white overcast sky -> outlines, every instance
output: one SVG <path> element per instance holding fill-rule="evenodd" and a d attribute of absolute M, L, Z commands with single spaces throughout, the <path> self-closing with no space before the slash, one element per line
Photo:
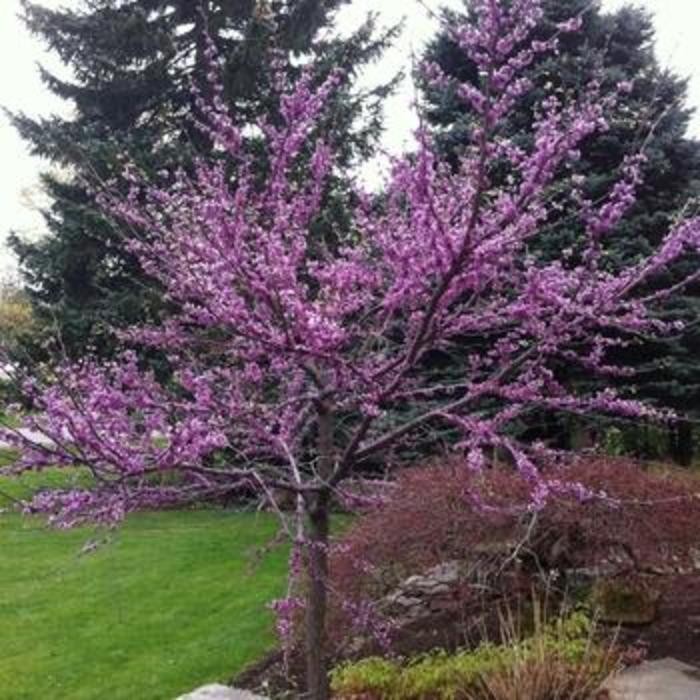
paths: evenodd
<path fill-rule="evenodd" d="M 38 78 L 36 67 L 38 61 L 57 68 L 56 59 L 46 55 L 37 41 L 28 34 L 17 17 L 20 0 L 0 0 L 0 106 L 33 114 L 66 113 L 66 106 L 51 96 L 43 87 Z M 10 228 L 38 236 L 41 231 L 41 218 L 26 203 L 26 193 L 36 186 L 38 173 L 44 164 L 28 155 L 26 148 L 2 114 L 0 118 L 0 152 L 2 159 L 0 170 L 0 275 L 12 274 L 14 262 L 4 247 L 4 239 Z M 658 54 L 663 63 L 691 80 L 690 103 L 699 109 L 692 128 L 694 134 L 700 137 L 700 42 L 697 37 L 700 24 L 700 0 L 635 0 L 634 4 L 644 6 L 654 13 L 656 20 Z M 400 42 L 369 77 L 386 77 L 402 67 L 410 69 L 411 52 L 418 53 L 435 29 L 435 24 L 417 0 L 353 0 L 352 5 L 341 12 L 340 21 L 347 27 L 354 25 L 370 10 L 379 12 L 384 23 L 392 23 L 405 18 L 405 29 Z M 415 124 L 409 107 L 413 93 L 410 84 L 406 84 L 399 94 L 386 104 L 387 125 L 386 146 L 396 152 L 410 141 L 410 135 Z M 425 5 L 437 7 L 442 5 L 461 6 L 460 0 L 425 0 Z M 42 0 L 45 6 L 56 7 L 72 4 L 75 0 Z M 604 0 L 605 7 L 611 9 L 624 5 L 626 0 Z"/>

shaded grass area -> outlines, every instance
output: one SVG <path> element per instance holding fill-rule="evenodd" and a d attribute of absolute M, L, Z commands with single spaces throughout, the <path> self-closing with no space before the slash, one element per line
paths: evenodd
<path fill-rule="evenodd" d="M 108 697 L 112 700 L 168 700 L 199 685 L 227 679 L 273 646 L 272 616 L 265 604 L 283 593 L 288 554 L 284 547 L 274 548 L 259 558 L 255 555 L 272 540 L 279 526 L 273 515 L 206 510 L 133 514 L 122 528 L 112 533 L 82 529 L 64 532 L 48 530 L 42 520 L 13 513 L 0 514 L 0 700 L 34 700 L 38 698 L 89 700 Z M 61 485 L 67 477 L 53 470 L 25 476 L 19 481 L 0 479 L 0 489 L 16 498 L 26 497 L 33 489 Z M 99 540 L 106 542 L 86 553 L 81 553 L 86 543 Z M 0 497 L 0 509 L 10 505 Z"/>
<path fill-rule="evenodd" d="M 48 489 L 79 489 L 88 487 L 91 482 L 91 476 L 88 469 L 71 468 L 47 469 L 34 472 L 26 472 L 21 475 L 10 478 L 0 476 L 0 511 L 15 507 L 18 501 L 31 499 L 32 495 L 38 491 Z M 11 465 L 17 457 L 17 452 L 7 449 L 0 449 L 0 468 Z"/>
<path fill-rule="evenodd" d="M 17 414 L 11 413 L 7 413 L 0 410 L 0 426 L 6 426 L 12 428 L 18 428 L 22 426 L 22 419 Z"/>

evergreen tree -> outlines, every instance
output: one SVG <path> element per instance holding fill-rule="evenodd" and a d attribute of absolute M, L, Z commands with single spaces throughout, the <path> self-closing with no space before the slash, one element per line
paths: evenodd
<path fill-rule="evenodd" d="M 56 52 L 74 76 L 68 81 L 42 69 L 42 79 L 50 91 L 73 104 L 74 112 L 70 118 L 53 117 L 34 119 L 21 114 L 12 115 L 16 127 L 35 153 L 59 166 L 61 178 L 46 172 L 42 180 L 51 202 L 45 214 L 49 235 L 38 242 L 27 243 L 17 236 L 12 238 L 37 315 L 52 322 L 68 355 L 76 356 L 90 351 L 109 355 L 114 349 L 114 338 L 109 329 L 151 318 L 159 311 L 161 295 L 125 248 L 125 238 L 134 233 L 109 225 L 96 208 L 92 191 L 122 169 L 125 156 L 149 173 L 189 162 L 193 154 L 206 148 L 190 116 L 197 111 L 191 88 L 193 82 L 206 90 L 205 28 L 214 41 L 225 64 L 226 97 L 243 123 L 253 123 L 260 114 L 272 112 L 269 63 L 281 54 L 297 66 L 312 63 L 319 80 L 338 67 L 352 77 L 362 66 L 380 57 L 396 30 L 378 32 L 371 17 L 349 37 L 339 37 L 332 26 L 336 12 L 348 0 L 205 0 L 82 0 L 76 9 L 51 10 L 39 2 L 23 1 L 24 19 L 30 31 Z M 369 153 L 380 130 L 380 103 L 393 85 L 393 80 L 362 94 L 349 87 L 339 93 L 328 118 L 331 133 L 346 164 Z M 337 183 L 326 210 L 334 220 L 342 215 L 343 183 Z"/>
<path fill-rule="evenodd" d="M 590 0 L 546 0 L 538 32 L 540 40 L 553 36 L 557 24 L 578 13 L 583 21 L 580 31 L 561 35 L 559 51 L 535 61 L 528 72 L 535 88 L 519 110 L 509 117 L 509 131 L 512 139 L 526 141 L 535 115 L 533 110 L 546 90 L 554 86 L 563 94 L 574 96 L 594 78 L 607 87 L 631 80 L 633 89 L 622 100 L 610 130 L 583 143 L 577 170 L 585 179 L 583 187 L 586 196 L 595 201 L 618 176 L 625 157 L 643 145 L 647 160 L 637 203 L 627 220 L 616 231 L 614 248 L 606 264 L 616 268 L 642 257 L 657 245 L 664 231 L 681 214 L 698 208 L 697 199 L 700 192 L 700 143 L 686 135 L 692 112 L 687 105 L 687 82 L 660 66 L 654 51 L 654 30 L 652 17 L 640 7 L 626 6 L 613 13 L 603 12 L 599 3 L 590 4 Z M 668 303 L 664 316 L 686 322 L 686 330 L 671 340 L 660 343 L 646 342 L 622 352 L 637 370 L 630 392 L 698 418 L 700 401 L 700 330 L 696 327 L 700 314 L 700 287 L 689 286 Z M 451 86 L 441 89 L 424 86 L 424 96 L 429 106 L 429 121 L 446 159 L 454 163 L 469 138 L 476 117 Z M 457 13 L 445 10 L 443 28 L 426 51 L 426 60 L 436 63 L 449 78 L 477 83 L 477 70 L 452 39 L 449 28 L 458 24 Z M 571 224 L 570 213 L 565 210 L 549 221 L 548 243 L 536 253 L 547 259 L 572 245 L 581 231 Z M 670 440 L 673 455 L 681 462 L 689 463 L 692 453 L 692 432 L 688 422 L 681 422 Z M 699 266 L 697 257 L 686 258 L 667 274 L 679 279 Z M 470 17 L 470 2 L 466 0 L 463 17 Z M 585 381 L 586 377 L 571 377 L 570 382 Z"/>

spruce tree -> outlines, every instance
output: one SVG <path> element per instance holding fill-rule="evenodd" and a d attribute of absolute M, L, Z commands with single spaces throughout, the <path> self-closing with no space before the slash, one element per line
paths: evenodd
<path fill-rule="evenodd" d="M 290 66 L 312 63 L 319 80 L 336 68 L 348 74 L 347 86 L 336 99 L 328 121 L 346 165 L 370 152 L 381 129 L 380 101 L 392 88 L 393 80 L 365 93 L 352 89 L 353 76 L 367 63 L 379 58 L 396 31 L 378 31 L 371 17 L 351 35 L 343 38 L 334 29 L 335 12 L 348 0 L 103 0 L 80 0 L 76 9 L 50 9 L 39 2 L 23 0 L 23 18 L 28 28 L 61 58 L 73 76 L 69 81 L 42 69 L 42 78 L 49 91 L 72 103 L 73 113 L 68 119 L 55 116 L 34 119 L 22 114 L 12 114 L 14 123 L 34 153 L 49 159 L 61 174 L 44 173 L 42 181 L 51 202 L 44 214 L 49 234 L 36 243 L 11 236 L 36 313 L 59 333 L 62 350 L 75 357 L 90 351 L 107 356 L 116 348 L 112 329 L 155 317 L 161 310 L 160 291 L 142 272 L 124 242 L 133 233 L 110 225 L 94 206 L 94 192 L 123 168 L 125 157 L 152 174 L 178 163 L 186 167 L 194 154 L 207 148 L 191 117 L 196 111 L 191 84 L 206 88 L 205 29 L 214 41 L 225 65 L 226 97 L 243 123 L 253 123 L 261 114 L 274 112 L 269 85 L 271 61 L 280 55 L 290 57 Z M 342 214 L 345 187 L 338 181 L 325 210 L 336 225 Z"/>
<path fill-rule="evenodd" d="M 614 251 L 606 262 L 612 267 L 620 267 L 642 257 L 657 245 L 665 229 L 683 213 L 697 212 L 700 192 L 700 142 L 687 136 L 692 111 L 687 106 L 687 81 L 664 69 L 655 56 L 653 18 L 640 7 L 626 6 L 613 13 L 603 12 L 600 3 L 591 4 L 590 0 L 547 0 L 538 32 L 542 40 L 554 35 L 557 24 L 578 13 L 583 21 L 579 32 L 562 34 L 558 54 L 538 59 L 528 72 L 535 86 L 527 103 L 509 118 L 509 132 L 514 141 L 526 140 L 535 115 L 533 110 L 544 91 L 554 86 L 563 94 L 574 96 L 595 77 L 608 87 L 631 80 L 633 89 L 622 100 L 610 130 L 583 143 L 577 170 L 584 179 L 585 195 L 595 201 L 618 176 L 625 157 L 643 145 L 647 160 L 637 203 L 625 223 L 616 230 Z M 685 287 L 667 304 L 664 316 L 685 322 L 687 328 L 672 339 L 661 343 L 643 342 L 620 352 L 621 358 L 635 366 L 637 376 L 627 382 L 629 392 L 693 417 L 699 417 L 700 393 L 700 287 Z M 475 116 L 450 86 L 440 89 L 424 86 L 423 95 L 429 106 L 429 122 L 446 160 L 456 162 L 475 122 Z M 445 10 L 443 28 L 429 45 L 425 59 L 438 65 L 447 76 L 455 80 L 477 81 L 476 69 L 452 39 L 449 28 L 458 24 L 457 14 L 469 18 L 471 4 L 466 0 L 463 14 Z M 548 243 L 533 253 L 549 259 L 570 246 L 581 232 L 571 224 L 570 213 L 565 210 L 549 221 Z M 692 431 L 689 422 L 681 421 L 671 433 L 671 452 L 679 462 L 688 463 L 692 457 Z M 698 257 L 687 257 L 667 273 L 677 280 L 698 267 Z M 639 444 L 639 433 L 626 431 L 627 440 L 642 454 L 654 446 Z M 570 376 L 570 382 L 587 381 L 586 377 Z"/>

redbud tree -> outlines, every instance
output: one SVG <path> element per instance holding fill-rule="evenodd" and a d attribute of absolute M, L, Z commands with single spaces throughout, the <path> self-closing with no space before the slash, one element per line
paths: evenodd
<path fill-rule="evenodd" d="M 575 489 L 543 466 L 544 446 L 516 444 L 509 427 L 531 409 L 652 416 L 652 411 L 609 390 L 593 395 L 578 394 L 558 380 L 557 367 L 576 365 L 592 373 L 622 373 L 610 359 L 611 351 L 641 336 L 674 331 L 654 318 L 655 304 L 674 291 L 649 284 L 676 257 L 700 244 L 700 219 L 682 221 L 670 231 L 654 254 L 613 275 L 606 266 L 606 246 L 635 198 L 642 155 L 632 155 L 621 167 L 618 182 L 603 201 L 586 201 L 573 174 L 579 146 L 592 134 L 606 130 L 617 100 L 594 83 L 575 102 L 554 93 L 540 103 L 529 144 L 513 143 L 499 126 L 532 87 L 522 74 L 538 53 L 557 50 L 557 36 L 534 42 L 528 37 L 542 15 L 540 0 L 473 0 L 479 23 L 453 30 L 458 43 L 479 68 L 481 86 L 461 85 L 458 93 L 477 112 L 480 122 L 456 169 L 438 162 L 429 134 L 419 130 L 417 152 L 395 160 L 380 194 L 358 192 L 350 225 L 333 247 L 311 240 L 309 229 L 322 212 L 325 191 L 334 171 L 333 152 L 320 129 L 326 101 L 341 77 L 335 76 L 319 87 L 308 75 L 292 86 L 278 80 L 280 114 L 257 125 L 259 140 L 264 146 L 264 177 L 248 148 L 218 86 L 215 53 L 210 51 L 212 96 L 199 102 L 212 152 L 191 170 L 162 173 L 162 182 L 149 182 L 127 171 L 128 195 L 108 190 L 100 199 L 109 214 L 143 234 L 132 246 L 146 272 L 161 284 L 170 307 L 178 310 L 156 327 L 134 328 L 124 339 L 165 353 L 172 369 L 171 380 L 160 384 L 131 353 L 108 365 L 89 362 L 57 368 L 51 384 L 26 383 L 39 412 L 25 419 L 25 425 L 51 439 L 40 445 L 9 431 L 23 453 L 13 472 L 82 465 L 93 473 L 88 489 L 39 493 L 28 508 L 47 513 L 59 527 L 94 521 L 112 524 L 133 510 L 212 500 L 243 489 L 265 495 L 273 504 L 281 493 L 296 498 L 302 529 L 293 533 L 305 571 L 305 632 L 308 690 L 313 699 L 328 697 L 324 648 L 330 505 L 334 494 L 370 460 L 384 459 L 433 430 L 448 429 L 459 438 L 450 442 L 469 470 L 487 469 L 489 449 L 505 451 L 530 485 L 532 509 L 541 506 L 552 492 Z M 552 213 L 575 203 L 578 243 L 551 262 L 531 254 Z M 457 374 L 428 371 L 426 359 L 467 346 L 470 337 L 479 338 L 478 351 L 461 353 Z M 430 80 L 443 81 L 436 67 L 424 67 Z M 558 33 L 578 30 L 575 19 L 558 28 Z"/>

